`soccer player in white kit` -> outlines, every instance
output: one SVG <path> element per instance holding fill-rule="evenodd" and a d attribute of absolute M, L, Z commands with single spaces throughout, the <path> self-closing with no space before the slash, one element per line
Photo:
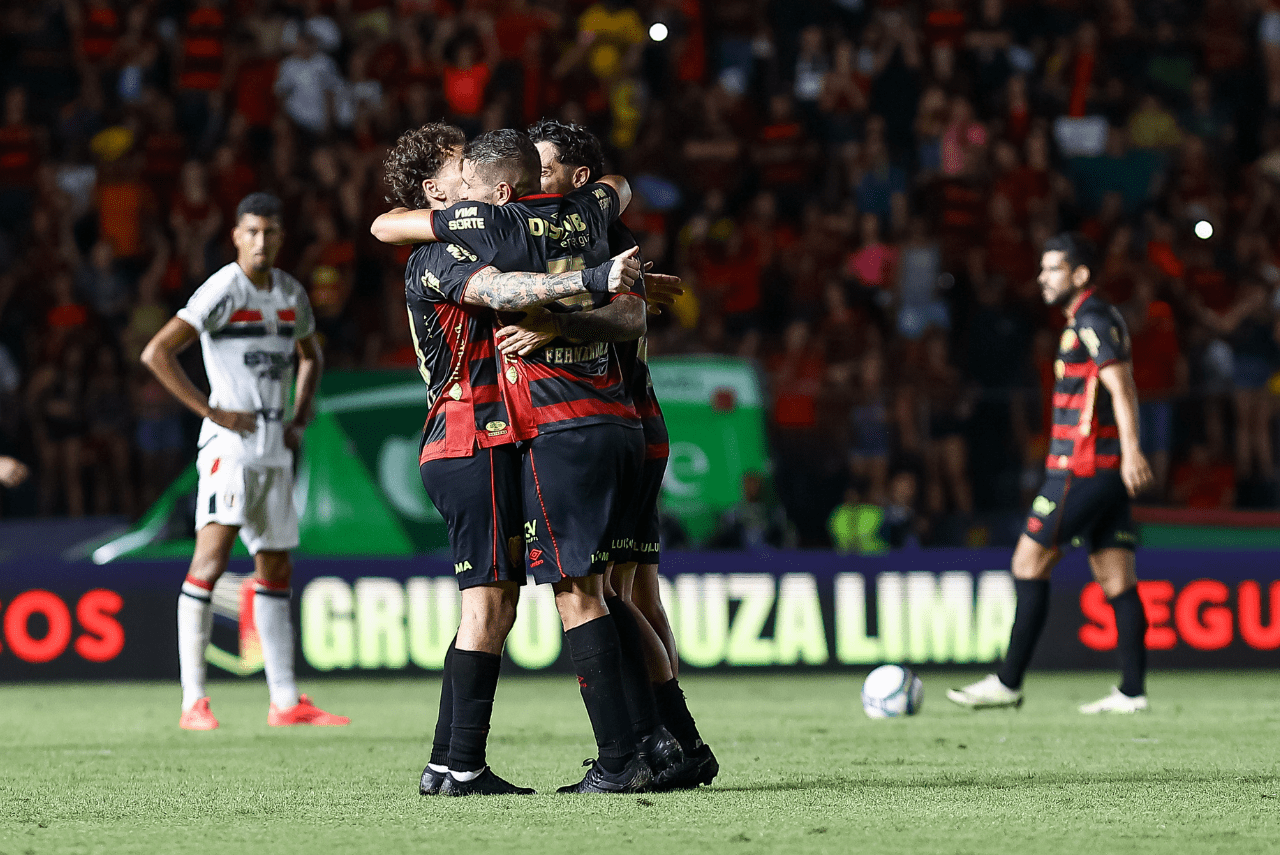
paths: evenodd
<path fill-rule="evenodd" d="M 212 629 L 211 591 L 225 569 L 237 534 L 255 559 L 253 616 L 260 639 L 270 697 L 268 725 L 346 725 L 350 719 L 320 710 L 296 689 L 290 604 L 291 550 L 299 544 L 299 525 L 292 499 L 292 462 L 310 413 L 323 364 L 308 297 L 298 280 L 272 266 L 284 239 L 281 200 L 267 193 L 252 193 L 239 203 L 232 235 L 238 259 L 215 272 L 146 346 L 141 360 L 179 401 L 204 419 L 199 440 L 195 552 L 177 606 L 182 702 L 181 729 L 210 730 L 218 727 L 207 698 L 205 653 Z M 211 391 L 207 398 L 191 381 L 176 359 L 178 354 L 198 338 Z M 288 393 L 297 361 L 294 414 L 288 415 Z"/>

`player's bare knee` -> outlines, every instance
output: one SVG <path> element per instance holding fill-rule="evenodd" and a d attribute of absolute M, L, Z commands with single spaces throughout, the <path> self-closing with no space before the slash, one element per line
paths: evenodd
<path fill-rule="evenodd" d="M 188 570 L 188 577 L 207 584 L 211 586 L 215 584 L 227 568 L 227 559 L 213 554 L 203 554 L 197 553 L 193 557 Z"/>
<path fill-rule="evenodd" d="M 1095 579 L 1108 599 L 1112 599 L 1126 592 L 1137 584 L 1133 553 L 1123 549 L 1107 549 L 1091 554 L 1089 559 L 1090 567 Z"/>
<path fill-rule="evenodd" d="M 1011 567 L 1013 578 L 1023 580 L 1048 580 L 1058 557 L 1057 551 L 1048 549 L 1025 536 L 1018 543 L 1014 552 Z"/>
<path fill-rule="evenodd" d="M 255 576 L 260 580 L 278 585 L 282 584 L 287 585 L 291 582 L 292 566 L 288 553 L 281 551 L 265 551 L 255 554 Z"/>

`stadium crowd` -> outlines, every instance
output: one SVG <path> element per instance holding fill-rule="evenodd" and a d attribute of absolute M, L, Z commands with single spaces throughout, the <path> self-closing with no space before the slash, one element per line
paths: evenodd
<path fill-rule="evenodd" d="M 0 449 L 31 464 L 33 487 L 4 496 L 6 513 L 137 515 L 173 478 L 189 455 L 196 425 L 139 364 L 140 349 L 204 278 L 234 257 L 228 234 L 236 201 L 254 189 L 282 197 L 289 236 L 278 264 L 307 285 L 330 368 L 412 367 L 415 356 L 404 316 L 403 271 L 407 253 L 374 242 L 368 224 L 389 206 L 380 163 L 401 130 L 444 117 L 472 133 L 557 116 L 595 129 L 638 192 L 625 218 L 658 268 L 682 275 L 688 294 L 650 327 L 650 354 L 729 353 L 757 359 L 769 388 L 775 489 L 794 542 L 825 545 L 832 511 L 879 506 L 891 544 L 972 542 L 983 514 L 1018 512 L 1037 485 L 1048 441 L 1047 407 L 1062 315 L 1043 306 L 1036 283 L 1041 240 L 1063 229 L 1080 229 L 1101 247 L 1098 288 L 1124 311 L 1132 337 L 1144 443 L 1158 480 L 1150 501 L 1200 508 L 1276 505 L 1272 377 L 1280 368 L 1280 7 L 1262 0 L 884 0 L 545 0 L 15 0 L 4 5 L 0 55 Z"/>

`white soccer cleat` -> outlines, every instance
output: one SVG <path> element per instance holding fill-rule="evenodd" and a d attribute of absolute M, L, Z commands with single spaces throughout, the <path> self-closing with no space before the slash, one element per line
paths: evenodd
<path fill-rule="evenodd" d="M 1149 705 L 1145 695 L 1131 696 L 1125 695 L 1116 687 L 1112 687 L 1111 694 L 1097 701 L 1079 706 L 1079 712 L 1088 715 L 1093 715 L 1105 713 L 1126 714 L 1132 714 L 1149 710 Z"/>
<path fill-rule="evenodd" d="M 948 699 L 957 704 L 974 710 L 1013 707 L 1020 707 L 1023 701 L 1023 695 L 1021 689 L 1011 689 L 1004 685 L 995 674 L 991 674 L 981 680 L 959 689 L 948 689 L 947 694 Z"/>

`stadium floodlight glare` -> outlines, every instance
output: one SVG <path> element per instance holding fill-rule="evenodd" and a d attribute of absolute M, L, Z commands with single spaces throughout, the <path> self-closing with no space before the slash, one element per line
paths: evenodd
<path fill-rule="evenodd" d="M 1194 232 L 1197 237 L 1203 240 L 1207 240 L 1212 237 L 1214 231 L 1211 223 L 1206 220 L 1199 220 L 1194 227 Z"/>
<path fill-rule="evenodd" d="M 659 22 L 653 24 L 649 29 L 649 36 L 653 42 L 663 42 L 668 36 L 669 32 L 668 27 L 664 24 Z"/>

